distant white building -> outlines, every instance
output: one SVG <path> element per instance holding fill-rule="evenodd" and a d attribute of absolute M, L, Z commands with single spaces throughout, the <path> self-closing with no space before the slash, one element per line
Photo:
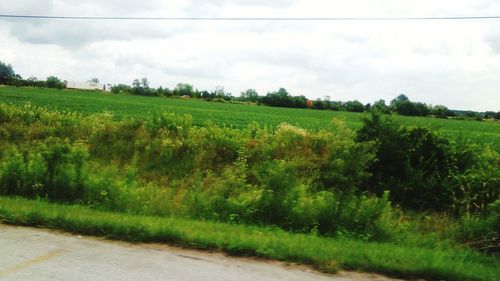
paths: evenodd
<path fill-rule="evenodd" d="M 111 91 L 111 87 L 109 85 L 97 83 L 87 82 L 66 81 L 65 81 L 65 87 L 71 89 L 75 89 L 92 90 Z"/>

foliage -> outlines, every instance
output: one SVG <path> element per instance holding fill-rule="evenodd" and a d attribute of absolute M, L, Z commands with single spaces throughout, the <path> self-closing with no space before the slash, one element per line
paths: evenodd
<path fill-rule="evenodd" d="M 386 242 L 416 247 L 438 244 L 443 249 L 460 245 L 495 253 L 492 247 L 498 236 L 498 212 L 494 211 L 498 193 L 500 165 L 498 152 L 487 147 L 449 138 L 428 126 L 405 126 L 376 113 L 365 119 L 363 126 L 357 133 L 346 126 L 350 123 L 335 119 L 315 130 L 306 129 L 285 123 L 270 127 L 257 122 L 238 127 L 224 126 L 205 121 L 200 127 L 191 116 L 158 111 L 139 117 L 116 118 L 111 112 L 84 115 L 76 112 L 60 112 L 28 105 L 19 106 L 0 103 L 0 193 L 67 203 L 76 203 L 104 210 L 165 217 L 178 217 L 281 228 L 285 230 L 346 239 Z M 405 213 L 408 208 L 428 211 L 443 210 L 454 215 L 441 231 L 426 232 Z M 404 207 L 404 211 L 394 207 L 391 201 Z M 152 99 L 133 97 L 140 101 L 147 101 Z M 295 112 L 312 112 L 306 109 Z"/>
<path fill-rule="evenodd" d="M 16 75 L 11 65 L 9 64 L 5 64 L 5 63 L 0 61 L 0 84 L 11 84 L 11 82 L 15 79 Z"/>
<path fill-rule="evenodd" d="M 461 213 L 480 211 L 497 198 L 500 184 L 500 156 L 497 152 L 487 149 L 480 150 L 476 147 L 467 144 L 453 143 L 440 134 L 427 127 L 401 126 L 396 123 L 390 118 L 384 118 L 379 114 L 373 113 L 370 118 L 363 118 L 364 125 L 358 132 L 357 139 L 362 142 L 369 141 L 375 141 L 377 145 L 377 156 L 370 169 L 372 176 L 364 185 L 365 189 L 378 194 L 387 189 L 391 191 L 392 200 L 407 208 L 416 209 L 446 210 Z"/>
<path fill-rule="evenodd" d="M 65 87 L 65 83 L 62 81 L 57 77 L 53 76 L 48 76 L 46 80 L 46 86 L 49 88 L 54 88 L 61 89 Z"/>
<path fill-rule="evenodd" d="M 337 119 L 320 131 L 309 131 L 286 123 L 272 129 L 253 123 L 240 130 L 208 123 L 201 127 L 194 126 L 192 117 L 160 112 L 147 118 L 114 120 L 110 113 L 85 116 L 74 113 L 61 113 L 26 105 L 22 107 L 0 104 L 0 148 L 0 194 L 19 195 L 30 198 L 43 198 L 63 202 L 77 202 L 95 207 L 141 214 L 168 215 L 241 223 L 278 226 L 284 229 L 333 236 L 382 241 L 398 241 L 405 230 L 394 222 L 395 212 L 388 199 L 407 208 L 451 211 L 459 215 L 486 210 L 486 205 L 498 198 L 498 153 L 493 150 L 452 142 L 428 128 L 399 126 L 377 114 L 365 119 L 365 126 L 356 134 Z M 463 230 L 467 234 L 454 236 L 457 241 L 472 239 L 481 233 Z"/>
<path fill-rule="evenodd" d="M 193 86 L 191 84 L 185 83 L 178 83 L 174 90 L 172 91 L 174 96 L 187 96 L 192 97 L 195 95 L 195 91 Z"/>
<path fill-rule="evenodd" d="M 112 93 L 116 94 L 121 93 L 133 92 L 130 86 L 123 84 L 116 84 L 118 85 L 113 85 L 111 88 Z"/>
<path fill-rule="evenodd" d="M 345 107 L 347 111 L 354 112 L 364 112 L 365 110 L 365 106 L 360 102 L 356 100 L 352 101 L 349 101 L 344 104 L 344 108 Z"/>
<path fill-rule="evenodd" d="M 281 107 L 304 108 L 308 107 L 306 103 L 307 99 L 303 96 L 293 96 L 288 93 L 285 88 L 281 88 L 277 91 L 267 93 L 266 96 L 260 98 L 260 102 L 267 105 Z"/>
<path fill-rule="evenodd" d="M 354 141 L 354 133 L 337 121 L 328 128 L 317 132 L 311 132 L 284 123 L 274 130 L 254 124 L 245 129 L 232 129 L 207 123 L 203 128 L 193 127 L 191 117 L 166 113 L 156 114 L 143 120 L 135 119 L 114 120 L 110 114 L 83 116 L 72 113 L 59 113 L 29 106 L 19 107 L 0 104 L 0 121 L 5 129 L 1 139 L 3 143 L 0 160 L 0 192 L 5 195 L 18 195 L 30 198 L 40 197 L 63 202 L 78 202 L 114 210 L 163 215 L 172 214 L 196 218 L 257 224 L 276 225 L 286 229 L 332 235 L 341 232 L 372 239 L 388 239 L 391 234 L 387 232 L 389 222 L 383 220 L 391 210 L 388 200 L 367 196 L 358 197 L 354 193 L 355 188 L 369 176 L 366 169 L 373 157 L 370 144 L 361 144 Z"/>
<path fill-rule="evenodd" d="M 240 96 L 240 100 L 243 101 L 256 102 L 259 100 L 259 96 L 256 90 L 252 89 L 248 89 L 243 92 L 241 92 Z"/>
<path fill-rule="evenodd" d="M 138 95 L 146 96 L 150 96 L 157 95 L 155 91 L 149 87 L 149 83 L 148 79 L 145 77 L 141 79 L 134 79 L 131 90 L 133 94 Z"/>

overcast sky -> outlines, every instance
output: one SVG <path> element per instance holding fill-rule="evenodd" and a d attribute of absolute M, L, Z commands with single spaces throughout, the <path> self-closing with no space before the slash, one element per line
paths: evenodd
<path fill-rule="evenodd" d="M 13 65 L 15 71 L 24 77 L 35 76 L 42 79 L 54 74 L 64 80 L 85 81 L 97 76 L 103 83 L 131 83 L 134 78 L 147 77 L 152 85 L 173 88 L 179 82 L 192 83 L 196 88 L 210 90 L 219 85 L 235 95 L 248 88 L 255 88 L 261 95 L 284 86 L 291 94 L 305 96 L 312 99 L 330 96 L 332 100 L 359 100 L 365 104 L 382 98 L 388 102 L 402 92 L 413 100 L 433 104 L 443 104 L 453 109 L 500 110 L 500 20 L 466 21 L 416 21 L 296 22 L 120 21 L 44 20 L 0 19 L 0 60 Z M 73 16 L 204 17 L 411 17 L 500 15 L 500 1 L 496 0 L 341 0 L 316 1 L 312 0 L 198 0 L 139 1 L 135 0 L 0 0 L 0 14 L 17 14 Z"/>

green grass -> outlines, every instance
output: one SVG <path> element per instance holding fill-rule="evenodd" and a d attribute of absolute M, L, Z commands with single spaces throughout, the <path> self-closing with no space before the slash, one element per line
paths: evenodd
<path fill-rule="evenodd" d="M 195 125 L 204 125 L 209 119 L 217 124 L 239 128 L 244 127 L 253 122 L 273 126 L 286 122 L 303 128 L 316 130 L 328 126 L 333 118 L 343 118 L 349 128 L 357 128 L 361 126 L 360 118 L 365 114 L 346 112 L 338 112 L 322 110 L 279 108 L 273 107 L 212 102 L 194 99 L 186 100 L 182 99 L 120 95 L 98 92 L 78 90 L 61 90 L 38 88 L 19 88 L 7 86 L 0 86 L 0 101 L 15 104 L 22 104 L 29 102 L 37 106 L 42 106 L 52 109 L 68 111 L 75 111 L 87 114 L 110 111 L 118 118 L 130 116 L 135 117 L 143 117 L 158 111 L 166 111 L 181 114 L 191 114 Z M 496 150 L 500 152 L 500 122 L 461 120 L 451 120 L 422 117 L 411 117 L 397 116 L 397 120 L 404 124 L 425 125 L 442 129 L 444 133 L 457 138 L 467 139 L 473 142 L 492 145 Z"/>
<path fill-rule="evenodd" d="M 392 244 L 345 240 L 337 240 L 310 235 L 289 233 L 278 229 L 182 219 L 132 215 L 99 211 L 76 205 L 61 205 L 39 201 L 34 201 L 18 198 L 0 197 L 0 221 L 7 223 L 60 229 L 81 234 L 104 236 L 113 239 L 147 242 L 163 242 L 192 248 L 221 250 L 231 254 L 263 257 L 286 261 L 308 264 L 327 272 L 334 272 L 340 268 L 382 273 L 407 278 L 425 278 L 431 280 L 493 280 L 500 275 L 498 257 L 488 257 L 471 251 L 451 248 L 436 250 L 432 248 L 400 246 Z"/>

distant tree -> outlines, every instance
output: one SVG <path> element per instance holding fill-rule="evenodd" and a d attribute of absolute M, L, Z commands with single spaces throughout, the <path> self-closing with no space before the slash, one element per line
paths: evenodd
<path fill-rule="evenodd" d="M 365 106 L 360 102 L 356 100 L 352 101 L 349 101 L 345 103 L 345 107 L 347 111 L 354 112 L 364 112 L 365 108 Z"/>
<path fill-rule="evenodd" d="M 216 96 L 213 95 L 209 92 L 205 90 L 204 90 L 200 92 L 200 97 L 204 99 L 208 99 L 206 100 L 214 98 Z"/>
<path fill-rule="evenodd" d="M 386 113 L 384 114 L 390 113 L 390 111 L 389 107 L 385 104 L 385 100 L 381 99 L 379 99 L 371 106 L 371 110 L 373 110 L 377 111 L 381 113 Z"/>
<path fill-rule="evenodd" d="M 491 111 L 485 111 L 483 117 L 486 119 L 493 119 L 495 114 L 495 112 Z"/>
<path fill-rule="evenodd" d="M 57 77 L 55 76 L 48 76 L 46 80 L 46 86 L 49 88 L 54 88 L 61 89 L 65 87 L 65 83 Z"/>
<path fill-rule="evenodd" d="M 23 80 L 23 84 L 24 86 L 33 87 L 47 87 L 46 82 L 47 81 L 42 80 L 38 80 L 36 77 L 32 76 L 31 76 L 25 80 Z"/>
<path fill-rule="evenodd" d="M 187 83 L 178 83 L 174 90 L 173 91 L 173 95 L 178 96 L 184 96 L 186 95 L 192 97 L 194 96 L 194 87 L 191 85 Z"/>
<path fill-rule="evenodd" d="M 8 83 L 11 85 L 18 87 L 23 85 L 24 81 L 20 74 L 14 74 L 14 76 L 12 77 L 10 82 Z"/>
<path fill-rule="evenodd" d="M 391 106 L 393 106 L 397 103 L 399 102 L 410 101 L 408 97 L 406 96 L 407 95 L 401 94 L 395 98 L 391 101 Z"/>
<path fill-rule="evenodd" d="M 272 106 L 283 107 L 291 107 L 291 98 L 285 88 L 281 88 L 277 91 L 273 92 L 268 92 L 265 96 L 261 98 L 261 102 L 268 105 Z"/>
<path fill-rule="evenodd" d="M 135 95 L 152 96 L 157 94 L 155 90 L 150 88 L 148 79 L 145 77 L 140 79 L 134 79 L 133 83 L 132 84 L 132 93 Z"/>
<path fill-rule="evenodd" d="M 339 101 L 334 101 L 330 102 L 330 109 L 336 111 L 343 111 L 345 110 L 343 102 Z"/>
<path fill-rule="evenodd" d="M 93 84 L 99 84 L 100 82 L 101 81 L 97 78 L 93 78 L 89 80 L 86 82 Z"/>
<path fill-rule="evenodd" d="M 420 116 L 426 116 L 430 114 L 431 112 L 431 110 L 427 104 L 419 102 L 415 102 L 414 104 L 413 102 L 415 109 L 415 115 Z"/>
<path fill-rule="evenodd" d="M 11 65 L 9 63 L 8 65 L 0 61 L 0 84 L 9 84 L 14 80 L 16 75 Z"/>
<path fill-rule="evenodd" d="M 317 99 L 313 102 L 313 104 L 312 108 L 322 110 L 328 107 L 328 106 L 324 101 L 319 98 Z"/>
<path fill-rule="evenodd" d="M 307 108 L 307 100 L 308 100 L 305 96 L 302 95 L 298 96 L 292 96 L 292 102 L 293 100 L 292 107 L 299 108 Z"/>
<path fill-rule="evenodd" d="M 172 90 L 171 90 L 168 88 L 164 88 L 163 91 L 163 96 L 167 97 L 171 97 L 173 95 Z"/>
<path fill-rule="evenodd" d="M 431 114 L 439 118 L 447 118 L 448 116 L 452 116 L 455 114 L 445 106 L 443 105 L 437 105 L 431 108 Z"/>
<path fill-rule="evenodd" d="M 496 119 L 496 120 L 500 119 L 500 111 L 496 112 L 492 111 L 488 111 L 484 112 L 484 118 L 487 119 Z"/>
<path fill-rule="evenodd" d="M 240 98 L 242 101 L 257 102 L 259 98 L 259 96 L 256 90 L 252 89 L 248 89 L 243 92 L 240 93 Z"/>
<path fill-rule="evenodd" d="M 307 108 L 307 98 L 304 96 L 293 96 L 289 95 L 289 94 L 285 88 L 281 88 L 275 92 L 270 92 L 266 94 L 266 96 L 259 98 L 259 102 L 272 106 L 282 107 Z"/>
<path fill-rule="evenodd" d="M 116 94 L 120 93 L 127 92 L 131 93 L 132 91 L 131 87 L 127 85 L 123 84 L 116 84 L 118 85 L 113 85 L 111 88 L 111 92 Z"/>
<path fill-rule="evenodd" d="M 231 94 L 225 91 L 223 86 L 215 86 L 212 92 L 212 96 L 213 96 L 218 99 L 226 100 L 230 100 L 231 98 Z"/>
<path fill-rule="evenodd" d="M 325 95 L 323 98 L 323 101 L 324 109 L 331 109 L 331 97 L 329 95 Z"/>
<path fill-rule="evenodd" d="M 414 103 L 410 101 L 408 97 L 406 95 L 402 94 L 397 97 L 391 101 L 390 106 L 391 110 L 397 113 L 402 115 L 413 116 L 417 116 L 419 115 L 419 111 Z"/>
<path fill-rule="evenodd" d="M 461 117 L 462 118 L 473 119 L 478 120 L 482 120 L 483 116 L 484 115 L 478 112 L 468 110 L 466 111 L 456 111 L 457 116 Z"/>
<path fill-rule="evenodd" d="M 147 78 L 145 77 L 143 78 L 141 78 L 141 83 L 143 87 L 149 89 L 149 82 Z"/>
<path fill-rule="evenodd" d="M 134 79 L 132 83 L 132 85 L 133 93 L 137 95 L 140 94 L 142 86 L 140 80 L 138 79 Z"/>
<path fill-rule="evenodd" d="M 165 89 L 161 86 L 159 86 L 156 90 L 157 95 L 160 96 L 164 96 L 164 93 Z"/>

